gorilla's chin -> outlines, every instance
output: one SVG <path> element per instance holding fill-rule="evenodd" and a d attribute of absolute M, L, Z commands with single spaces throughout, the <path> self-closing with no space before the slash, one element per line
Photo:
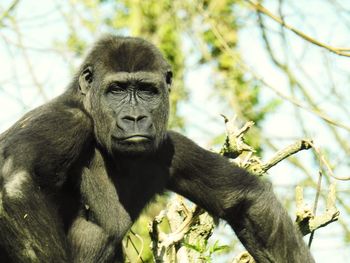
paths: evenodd
<path fill-rule="evenodd" d="M 114 154 L 131 157 L 146 156 L 147 156 L 155 152 L 156 148 L 156 146 L 154 140 L 152 139 L 139 136 L 135 136 L 127 139 L 121 140 L 113 140 L 112 143 L 112 148 L 113 154 Z"/>

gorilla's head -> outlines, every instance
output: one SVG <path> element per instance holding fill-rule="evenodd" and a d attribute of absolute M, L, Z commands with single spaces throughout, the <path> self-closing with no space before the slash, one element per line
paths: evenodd
<path fill-rule="evenodd" d="M 94 121 L 94 131 L 97 142 L 110 152 L 125 155 L 142 155 L 154 152 L 159 146 L 166 135 L 169 107 L 169 93 L 172 77 L 171 68 L 157 48 L 149 42 L 139 38 L 107 36 L 97 42 L 87 56 L 79 72 L 77 80 L 80 93 L 83 98 L 84 106 Z"/>

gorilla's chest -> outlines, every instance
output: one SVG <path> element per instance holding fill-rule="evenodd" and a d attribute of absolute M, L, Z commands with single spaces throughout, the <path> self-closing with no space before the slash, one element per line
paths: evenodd
<path fill-rule="evenodd" d="M 114 174 L 113 181 L 119 197 L 119 201 L 130 215 L 133 220 L 135 220 L 146 205 L 155 195 L 163 192 L 167 182 L 169 174 L 168 168 L 154 162 L 134 161 L 135 162 L 130 161 L 127 166 L 117 170 Z"/>

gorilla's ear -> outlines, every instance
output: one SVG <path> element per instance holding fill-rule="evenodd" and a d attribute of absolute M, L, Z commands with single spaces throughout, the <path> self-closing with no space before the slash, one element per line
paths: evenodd
<path fill-rule="evenodd" d="M 81 93 L 85 95 L 88 91 L 93 80 L 93 75 L 92 68 L 91 66 L 87 66 L 81 73 L 79 77 L 79 86 Z"/>
<path fill-rule="evenodd" d="M 171 70 L 168 70 L 166 73 L 165 80 L 166 78 L 166 83 L 170 86 L 172 82 L 172 80 L 173 74 Z"/>

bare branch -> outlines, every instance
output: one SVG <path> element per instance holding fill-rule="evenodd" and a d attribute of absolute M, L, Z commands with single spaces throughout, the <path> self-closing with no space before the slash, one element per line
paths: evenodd
<path fill-rule="evenodd" d="M 3 25 L 3 22 L 2 22 L 5 18 L 9 17 L 9 16 L 11 13 L 16 7 L 20 1 L 18 0 L 14 0 L 5 11 L 1 14 L 0 19 L 0 24 Z"/>
<path fill-rule="evenodd" d="M 254 125 L 254 122 L 250 121 L 244 124 L 244 126 L 239 129 L 237 129 L 235 121 L 236 120 L 236 116 L 233 118 L 229 120 L 226 116 L 222 115 L 225 121 L 226 129 L 226 134 L 227 134 L 225 142 L 221 150 L 220 149 L 220 154 L 230 158 L 235 158 L 242 154 L 244 152 L 255 152 L 255 150 L 244 142 L 243 137 L 246 132 Z"/>
<path fill-rule="evenodd" d="M 326 169 L 328 174 L 332 177 L 337 180 L 346 181 L 350 180 L 350 176 L 346 177 L 339 177 L 335 175 L 334 174 L 332 170 L 330 165 L 323 154 L 322 153 L 320 149 L 313 144 L 311 145 L 316 153 L 317 157 L 320 161 L 321 165 L 324 165 Z"/>
<path fill-rule="evenodd" d="M 257 80 L 258 80 L 267 87 L 273 91 L 280 97 L 300 108 L 316 115 L 328 123 L 338 127 L 346 130 L 350 132 L 350 126 L 344 124 L 338 121 L 333 119 L 317 108 L 311 108 L 307 106 L 306 106 L 297 100 L 289 96 L 284 94 L 276 88 L 269 84 L 263 79 L 256 75 L 256 74 L 252 73 Z"/>
<path fill-rule="evenodd" d="M 311 113 L 319 117 L 328 123 L 333 125 L 344 129 L 350 132 L 350 126 L 344 124 L 338 121 L 333 119 L 326 114 L 320 109 L 316 107 L 312 104 L 313 107 L 309 107 L 305 105 L 299 101 L 289 96 L 284 94 L 276 88 L 266 82 L 263 78 L 259 77 L 256 73 L 249 69 L 249 68 L 231 49 L 216 25 L 215 22 L 206 11 L 199 7 L 199 11 L 201 12 L 211 28 L 213 33 L 217 39 L 221 46 L 220 48 L 235 60 L 242 69 L 251 73 L 254 78 L 276 93 L 280 98 L 284 99 L 298 107 Z M 335 135 L 336 137 L 340 137 L 336 134 Z M 343 144 L 346 143 L 343 139 Z"/>
<path fill-rule="evenodd" d="M 319 228 L 323 227 L 333 222 L 338 220 L 339 216 L 339 212 L 335 206 L 336 194 L 335 185 L 331 183 L 329 190 L 327 201 L 327 206 L 325 212 L 319 216 L 315 216 L 311 208 L 306 205 L 303 200 L 303 189 L 300 185 L 296 187 L 296 200 L 297 210 L 296 214 L 297 216 L 296 221 L 303 235 L 306 235 L 314 231 Z"/>
<path fill-rule="evenodd" d="M 350 48 L 338 48 L 327 45 L 315 39 L 296 29 L 290 25 L 285 23 L 284 20 L 277 16 L 273 14 L 267 9 L 255 0 L 246 0 L 255 10 L 266 15 L 286 28 L 293 32 L 300 37 L 309 42 L 313 44 L 326 49 L 333 53 L 334 53 L 341 56 L 350 57 Z"/>
<path fill-rule="evenodd" d="M 277 152 L 269 161 L 262 165 L 261 170 L 262 168 L 263 173 L 270 169 L 272 167 L 279 163 L 281 161 L 298 152 L 302 150 L 306 150 L 311 148 L 312 146 L 312 141 L 308 139 L 304 139 L 290 145 L 283 149 Z"/>
<path fill-rule="evenodd" d="M 318 202 L 321 190 L 322 177 L 322 173 L 323 172 L 319 171 L 319 177 L 317 186 L 317 190 L 314 203 L 313 210 L 314 215 L 316 215 Z M 309 238 L 308 246 L 311 247 L 312 242 L 314 237 L 315 231 L 312 231 Z"/>
<path fill-rule="evenodd" d="M 152 249 L 155 260 L 155 262 L 164 262 L 168 263 L 177 261 L 180 262 L 200 262 L 196 260 L 201 256 L 198 252 L 188 248 L 192 244 L 206 240 L 210 237 L 214 228 L 214 221 L 207 213 L 197 206 L 190 208 L 184 203 L 183 198 L 178 195 L 176 195 L 166 210 L 162 210 L 158 216 L 152 221 L 149 228 L 149 232 L 152 242 Z M 169 223 L 171 231 L 169 234 L 162 231 L 159 227 L 160 223 L 166 218 Z M 184 242 L 185 234 L 187 243 Z M 177 247 L 176 245 L 180 243 Z"/>
<path fill-rule="evenodd" d="M 14 28 L 14 32 L 16 33 L 18 44 L 20 48 L 22 51 L 23 57 L 28 69 L 28 70 L 33 82 L 37 88 L 39 93 L 46 102 L 48 99 L 43 86 L 38 79 L 35 73 L 34 68 L 27 52 L 27 51 L 24 46 L 23 42 L 22 35 L 19 28 L 18 27 L 16 20 L 12 20 L 12 23 Z"/>

